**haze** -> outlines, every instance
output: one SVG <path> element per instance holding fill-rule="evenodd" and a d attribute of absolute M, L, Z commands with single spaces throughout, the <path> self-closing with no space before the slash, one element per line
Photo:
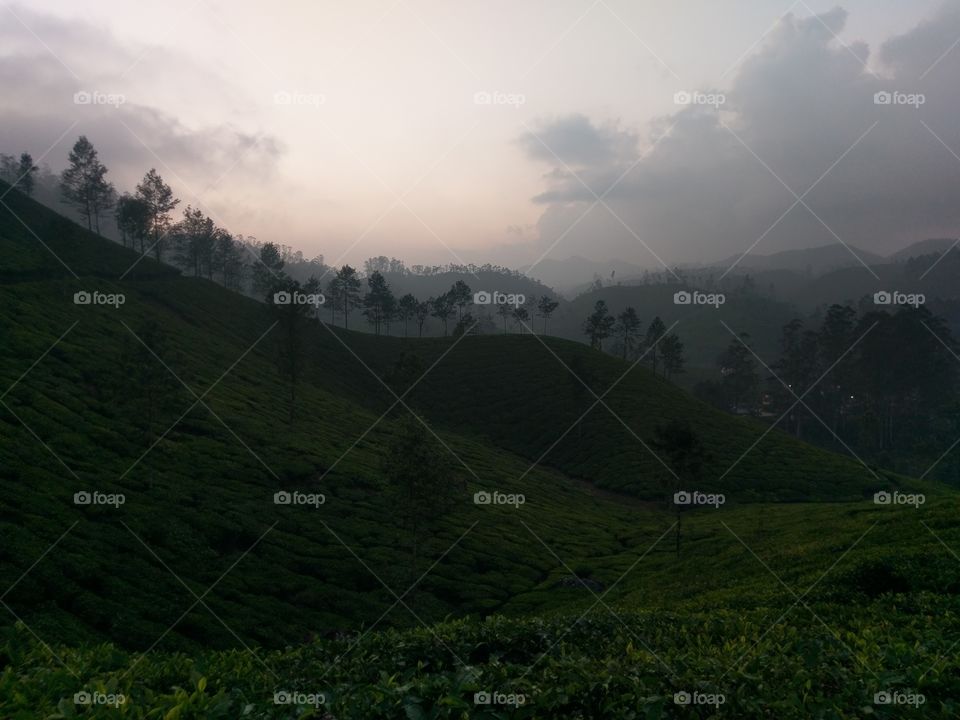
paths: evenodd
<path fill-rule="evenodd" d="M 341 3 L 274 2 L 265 16 L 262 3 L 192 0 L 145 4 L 35 0 L 0 8 L 0 151 L 28 151 L 59 172 L 75 137 L 86 133 L 98 148 L 118 189 L 130 189 L 147 168 L 157 166 L 185 202 L 202 207 L 230 230 L 293 246 L 337 264 L 383 253 L 425 263 L 481 261 L 515 265 L 579 255 L 598 260 L 615 258 L 650 267 L 839 242 L 883 253 L 927 237 L 957 234 L 960 136 L 955 120 L 960 107 L 960 3 L 886 1 L 765 3 L 672 2 L 652 5 L 603 0 L 460 3 L 410 0 Z M 922 106 L 877 106 L 875 92 L 923 94 Z M 677 92 L 723 94 L 720 107 L 675 104 Z M 75 104 L 76 92 L 123 95 L 123 105 Z"/>

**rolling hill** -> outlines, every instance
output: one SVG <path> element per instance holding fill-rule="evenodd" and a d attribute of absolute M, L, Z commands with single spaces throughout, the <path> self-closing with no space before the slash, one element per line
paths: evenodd
<path fill-rule="evenodd" d="M 0 715 L 19 718 L 80 714 L 69 698 L 78 691 L 123 692 L 130 717 L 292 717 L 294 709 L 273 703 L 277 690 L 321 684 L 334 717 L 499 717 L 503 709 L 476 707 L 472 693 L 516 687 L 533 698 L 517 717 L 670 717 L 670 693 L 721 683 L 741 717 L 761 717 L 749 687 L 765 681 L 779 698 L 799 675 L 809 680 L 825 712 L 868 696 L 855 684 L 865 664 L 881 686 L 914 681 L 949 647 L 957 631 L 939 632 L 936 618 L 955 618 L 960 567 L 938 541 L 956 544 L 955 493 L 935 485 L 901 478 L 714 411 L 648 371 L 559 338 L 489 336 L 403 340 L 311 324 L 303 337 L 305 362 L 291 423 L 286 384 L 277 371 L 275 324 L 266 306 L 151 261 L 133 253 L 94 236 L 15 192 L 0 206 L 0 583 L 7 620 L 0 637 Z M 417 412 L 442 445 L 457 496 L 448 511 L 436 519 L 412 569 L 407 536 L 384 475 L 385 450 L 411 413 Z M 668 473 L 650 450 L 656 427 L 674 418 L 687 420 L 706 445 L 707 460 L 696 489 L 726 494 L 724 507 L 683 513 L 680 553 L 673 551 L 677 517 L 664 502 Z M 802 591 L 817 587 L 812 607 L 837 631 L 799 637 L 807 617 L 774 622 Z M 870 496 L 880 489 L 926 493 L 924 508 L 875 506 Z M 945 697 L 958 680 L 938 673 L 925 680 L 929 693 Z M 475 492 L 524 496 L 516 505 L 476 504 Z M 277 504 L 278 491 L 324 497 L 313 505 Z M 883 609 L 907 601 L 904 625 L 891 630 Z M 124 297 L 113 305 L 75 304 L 82 292 Z M 781 717 L 796 717 L 794 699 L 782 697 Z M 84 504 L 87 492 L 108 502 Z"/>

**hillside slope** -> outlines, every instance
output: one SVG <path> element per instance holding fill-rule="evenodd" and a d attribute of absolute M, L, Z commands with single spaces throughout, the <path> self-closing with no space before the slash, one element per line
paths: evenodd
<path fill-rule="evenodd" d="M 306 333 L 306 373 L 299 384 L 296 419 L 288 423 L 287 388 L 277 373 L 272 321 L 263 305 L 146 260 L 120 282 L 135 256 L 14 193 L 0 213 L 0 429 L 0 574 L 7 606 L 40 635 L 68 643 L 107 638 L 128 647 L 234 646 L 237 640 L 272 646 L 359 626 L 407 625 L 455 614 L 561 609 L 582 596 L 548 590 L 575 571 L 604 574 L 623 566 L 670 528 L 671 518 L 598 486 L 659 498 L 662 467 L 644 448 L 657 421 L 686 416 L 704 437 L 712 455 L 703 486 L 729 489 L 732 501 L 782 497 L 862 498 L 878 481 L 855 463 L 771 433 L 720 483 L 726 462 L 762 435 L 762 428 L 717 414 L 637 367 L 606 400 L 632 431 L 598 407 L 532 471 L 531 464 L 593 399 L 553 356 L 554 352 L 601 393 L 627 366 L 572 343 L 549 340 L 550 353 L 533 337 L 408 341 L 350 333 L 318 325 Z M 458 498 L 448 514 L 437 520 L 415 571 L 410 570 L 408 542 L 382 478 L 384 451 L 407 410 L 384 414 L 396 397 L 374 375 L 388 376 L 405 350 L 437 365 L 406 399 L 442 438 L 453 466 Z M 482 489 L 525 494 L 523 509 L 474 505 L 473 493 Z M 274 504 L 274 493 L 283 490 L 326 495 L 320 508 Z M 124 294 L 120 307 L 74 304 L 74 294 L 82 291 Z M 75 504 L 75 493 L 94 492 L 125 497 L 120 507 Z M 430 571 L 408 598 L 416 613 L 395 600 L 428 567 Z"/>

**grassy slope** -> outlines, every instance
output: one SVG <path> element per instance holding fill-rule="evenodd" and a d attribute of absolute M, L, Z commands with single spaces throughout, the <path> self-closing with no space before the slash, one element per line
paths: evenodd
<path fill-rule="evenodd" d="M 835 499 L 856 500 L 898 480 L 876 467 L 871 473 L 856 461 L 816 449 L 777 430 L 767 433 L 767 426 L 749 419 L 735 418 L 709 407 L 643 367 L 633 366 L 570 341 L 522 336 L 467 337 L 451 350 L 446 342 L 418 343 L 408 351 L 422 354 L 424 370 L 443 357 L 410 394 L 411 401 L 439 423 L 476 434 L 491 443 L 547 465 L 602 487 L 650 499 L 663 497 L 663 484 L 673 478 L 652 450 L 656 428 L 673 418 L 687 419 L 701 437 L 709 456 L 698 487 L 726 493 L 730 501 Z M 393 338 L 359 338 L 350 340 L 378 373 L 388 373 L 405 346 Z"/>
<path fill-rule="evenodd" d="M 0 586 L 12 586 L 67 528 L 73 528 L 3 599 L 39 636 L 57 647 L 107 637 L 126 647 L 149 648 L 196 600 L 169 570 L 199 595 L 216 582 L 202 605 L 195 606 L 124 682 L 140 700 L 131 712 L 192 702 L 169 689 L 204 676 L 232 702 L 222 717 L 234 717 L 246 701 L 263 707 L 263 716 L 283 717 L 261 691 L 329 670 L 347 703 L 337 716 L 393 717 L 419 692 L 427 706 L 447 693 L 470 694 L 451 653 L 427 631 L 367 636 L 351 663 L 334 663 L 328 643 L 269 658 L 284 681 L 278 681 L 245 653 L 174 658 L 160 653 L 179 648 L 246 644 L 273 646 L 375 621 L 395 602 L 372 573 L 400 592 L 407 587 L 406 553 L 379 480 L 379 455 L 395 424 L 386 419 L 336 463 L 393 399 L 345 347 L 353 349 L 378 373 L 387 372 L 405 344 L 317 327 L 309 342 L 310 368 L 300 391 L 301 420 L 289 427 L 268 337 L 231 370 L 205 398 L 212 411 L 195 407 L 129 474 L 123 474 L 151 443 L 129 420 L 125 373 L 116 358 L 136 341 L 120 321 L 137 331 L 150 319 L 161 322 L 171 342 L 164 360 L 200 395 L 270 327 L 263 307 L 204 282 L 182 279 L 145 260 L 139 277 L 120 284 L 92 277 L 100 266 L 120 276 L 133 258 L 58 221 L 14 194 L 6 199 L 31 227 L 49 227 L 43 239 L 84 278 L 75 281 L 21 225 L 0 211 L 0 386 L 11 385 L 76 320 L 77 326 L 2 399 L 11 409 L 0 408 Z M 597 679 L 632 684 L 627 705 L 685 685 L 669 681 L 632 635 L 649 631 L 668 663 L 683 665 L 686 685 L 736 661 L 796 598 L 763 567 L 760 558 L 798 594 L 817 583 L 810 600 L 833 625 L 863 637 L 865 662 L 914 681 L 958 635 L 953 621 L 960 566 L 930 531 L 952 547 L 960 546 L 953 495 L 945 495 L 917 511 L 852 504 L 748 505 L 686 515 L 681 560 L 656 541 L 674 520 L 655 506 L 597 490 L 581 478 L 642 493 L 655 483 L 644 449 L 601 409 L 587 416 L 574 444 L 559 446 L 546 460 L 553 468 L 525 473 L 540 448 L 568 427 L 568 405 L 589 407 L 590 397 L 535 338 L 465 338 L 409 398 L 481 480 L 463 470 L 468 487 L 423 554 L 432 561 L 469 530 L 406 601 L 426 623 L 450 614 L 556 615 L 556 620 L 497 621 L 494 639 L 483 624 L 438 627 L 456 653 L 483 668 L 484 683 L 507 684 L 556 642 L 561 643 L 522 685 L 563 717 L 590 717 Z M 43 649 L 15 639 L 0 654 L 0 714 L 25 718 L 133 660 L 114 651 L 61 651 L 76 662 L 83 685 L 63 672 Z M 861 497 L 875 481 L 851 463 L 774 434 L 750 475 L 728 476 L 732 500 L 803 490 L 803 481 L 820 497 Z M 606 400 L 644 438 L 656 420 L 681 411 L 702 429 L 718 467 L 760 428 L 716 414 L 638 368 Z M 612 589 L 605 601 L 617 607 L 682 610 L 677 619 L 629 614 L 632 633 L 608 615 L 562 642 L 564 629 L 595 600 L 586 590 L 555 587 L 573 571 Z M 785 659 L 803 644 L 809 618 L 790 616 L 768 636 L 753 672 L 784 688 L 801 671 Z M 804 670 L 840 708 L 857 695 L 827 685 L 856 664 L 829 636 L 816 636 L 806 648 L 823 662 Z M 625 368 L 623 364 L 552 339 L 549 346 L 601 393 Z M 928 601 L 908 601 L 918 619 L 891 628 L 879 609 L 853 612 L 850 599 L 866 601 L 885 591 L 945 593 Z M 329 502 L 319 511 L 273 506 L 272 493 L 282 487 L 325 492 Z M 120 289 L 129 297 L 121 310 L 73 306 L 71 296 L 79 288 Z M 469 495 L 480 486 L 527 494 L 523 509 L 475 507 Z M 74 491 L 94 488 L 128 495 L 122 510 L 79 508 L 71 503 Z M 171 390 L 155 427 L 166 430 L 196 399 L 184 389 Z M 452 341 L 432 340 L 409 345 L 430 364 Z M 398 605 L 379 626 L 417 624 L 409 611 Z M 746 697 L 754 680 L 738 673 L 728 681 Z M 557 684 L 569 672 L 576 674 L 560 699 Z M 793 464 L 813 465 L 815 474 L 791 472 Z M 182 717 L 216 717 L 196 709 Z M 366 716 L 357 708 L 383 702 Z"/>

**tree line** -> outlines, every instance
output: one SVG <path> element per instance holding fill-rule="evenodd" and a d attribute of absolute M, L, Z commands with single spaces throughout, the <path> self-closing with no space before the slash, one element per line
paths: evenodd
<path fill-rule="evenodd" d="M 644 333 L 643 324 L 633 307 L 628 307 L 616 316 L 611 313 L 605 301 L 597 300 L 593 311 L 586 319 L 583 325 L 583 331 L 593 348 L 602 351 L 604 340 L 613 337 L 617 341 L 612 351 L 626 360 L 643 360 L 648 363 L 655 374 L 659 371 L 668 379 L 684 371 L 684 344 L 676 333 L 670 333 L 659 315 L 654 318 Z"/>
<path fill-rule="evenodd" d="M 917 474 L 926 473 L 937 458 L 942 478 L 960 482 L 960 467 L 955 460 L 941 455 L 960 435 L 960 403 L 957 399 L 960 364 L 956 352 L 957 345 L 945 320 L 924 307 L 906 307 L 893 313 L 863 305 L 859 311 L 849 305 L 829 305 L 819 322 L 795 318 L 781 328 L 780 353 L 767 372 L 754 355 L 747 335 L 733 340 L 717 361 L 720 379 L 698 383 L 694 394 L 729 412 L 758 414 L 780 420 L 779 426 L 799 438 L 841 451 L 852 451 L 892 469 Z"/>

